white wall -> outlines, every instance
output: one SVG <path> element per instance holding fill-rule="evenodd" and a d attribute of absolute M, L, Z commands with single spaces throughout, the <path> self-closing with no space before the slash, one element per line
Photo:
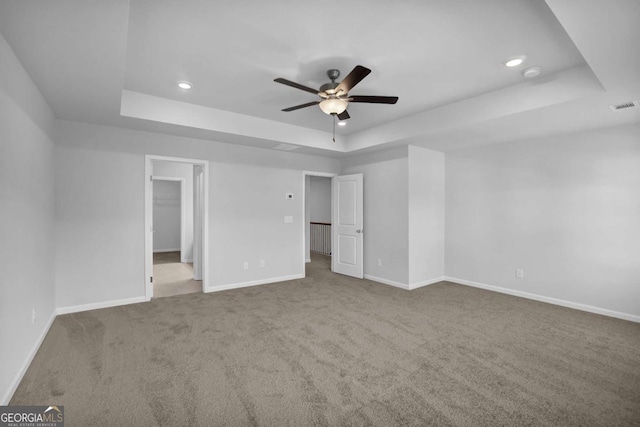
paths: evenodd
<path fill-rule="evenodd" d="M 59 307 L 141 298 L 145 296 L 144 263 L 144 154 L 210 160 L 209 193 L 209 225 L 210 277 L 215 288 L 300 276 L 304 273 L 302 259 L 304 209 L 302 205 L 303 169 L 335 173 L 339 171 L 339 161 L 334 159 L 136 131 L 57 120 L 55 165 L 57 194 L 56 217 L 59 225 L 57 235 L 59 254 L 56 265 L 57 303 Z M 293 224 L 284 224 L 284 215 L 294 216 Z M 294 193 L 294 200 L 285 199 L 286 192 Z M 266 260 L 266 267 L 259 268 L 260 259 Z M 121 241 L 127 241 L 129 245 L 123 250 Z M 249 263 L 248 271 L 242 268 L 245 261 Z"/>
<path fill-rule="evenodd" d="M 184 221 L 184 232 L 183 247 L 181 247 L 182 254 L 181 255 L 183 262 L 193 262 L 194 224 L 194 210 L 193 171 L 193 165 L 186 163 L 159 161 L 152 161 L 152 162 L 153 175 L 168 177 L 183 178 L 185 182 L 184 196 L 185 209 L 183 221 Z"/>
<path fill-rule="evenodd" d="M 445 158 L 444 153 L 413 146 L 408 146 L 408 183 L 409 259 L 409 283 L 411 287 L 443 279 L 444 274 L 445 214 Z"/>
<path fill-rule="evenodd" d="M 159 252 L 180 251 L 181 247 L 180 243 L 181 237 L 181 181 L 153 180 L 153 252 Z"/>
<path fill-rule="evenodd" d="M 640 124 L 562 136 L 475 148 L 446 153 L 446 275 L 484 284 L 633 315 L 640 316 Z M 524 269 L 524 279 L 517 279 L 514 272 L 518 268 Z"/>
<path fill-rule="evenodd" d="M 320 222 L 331 223 L 331 178 L 315 176 L 310 176 L 310 182 L 308 195 L 310 204 L 310 222 Z"/>
<path fill-rule="evenodd" d="M 364 199 L 364 272 L 366 276 L 407 285 L 408 281 L 408 187 L 407 171 L 408 167 L 407 146 L 357 156 L 353 155 L 344 160 L 342 174 L 363 173 Z M 379 258 L 382 263 L 381 267 L 376 264 Z"/>
<path fill-rule="evenodd" d="M 55 309 L 54 296 L 54 224 L 53 151 L 52 132 L 54 118 L 48 106 L 2 36 L 0 35 L 0 341 L 2 349 L 2 362 L 0 366 L 0 405 L 6 405 L 53 318 Z M 32 310 L 36 311 L 36 320 L 32 323 Z"/>

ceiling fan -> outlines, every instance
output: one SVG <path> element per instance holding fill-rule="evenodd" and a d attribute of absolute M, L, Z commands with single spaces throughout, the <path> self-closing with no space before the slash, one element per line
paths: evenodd
<path fill-rule="evenodd" d="M 299 84 L 283 78 L 277 78 L 273 81 L 318 95 L 321 99 L 310 102 L 283 109 L 282 111 L 288 112 L 315 105 L 319 105 L 320 109 L 325 113 L 336 117 L 340 120 L 345 120 L 351 118 L 347 110 L 349 103 L 363 103 L 394 104 L 398 101 L 398 97 L 384 96 L 361 96 L 349 95 L 349 91 L 367 76 L 371 70 L 358 64 L 339 84 L 335 80 L 340 76 L 340 71 L 336 69 L 331 69 L 327 71 L 327 75 L 331 81 L 322 85 L 318 90 Z"/>

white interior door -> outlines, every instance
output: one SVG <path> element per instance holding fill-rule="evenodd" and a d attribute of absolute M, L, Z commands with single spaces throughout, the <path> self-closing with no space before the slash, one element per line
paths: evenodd
<path fill-rule="evenodd" d="M 333 208 L 332 217 L 332 272 L 359 278 L 363 278 L 363 174 L 353 174 L 351 175 L 337 176 L 332 178 L 332 204 Z"/>

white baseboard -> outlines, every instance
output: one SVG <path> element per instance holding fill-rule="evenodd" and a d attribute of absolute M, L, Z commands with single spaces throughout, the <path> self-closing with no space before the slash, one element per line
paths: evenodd
<path fill-rule="evenodd" d="M 207 288 L 204 292 L 209 293 L 240 288 L 272 283 L 287 281 L 292 280 L 301 279 L 305 277 L 304 273 L 298 275 L 282 276 L 280 277 L 250 281 L 237 283 L 218 286 L 211 287 Z"/>
<path fill-rule="evenodd" d="M 403 283 L 390 280 L 371 275 L 365 274 L 364 277 L 365 279 L 373 281 L 392 286 L 407 290 L 411 290 L 408 284 Z"/>
<path fill-rule="evenodd" d="M 430 285 L 446 280 L 444 275 L 439 277 L 420 282 L 417 282 L 409 285 L 409 289 L 411 290 Z"/>
<path fill-rule="evenodd" d="M 186 258 L 183 260 L 181 260 L 181 263 L 193 263 L 193 259 Z"/>
<path fill-rule="evenodd" d="M 421 282 L 417 282 L 412 284 L 407 284 L 382 278 L 376 276 L 365 274 L 363 278 L 373 281 L 385 284 L 407 290 L 411 290 L 430 285 L 443 281 L 446 277 L 442 276 L 436 278 Z"/>
<path fill-rule="evenodd" d="M 308 257 L 306 260 L 305 258 L 305 263 L 310 263 L 311 261 L 310 257 L 309 259 Z"/>
<path fill-rule="evenodd" d="M 171 248 L 167 249 L 154 249 L 153 252 L 154 253 L 174 252 L 180 252 L 181 250 L 181 248 Z"/>
<path fill-rule="evenodd" d="M 54 309 L 41 334 L 29 353 L 21 368 L 16 375 L 9 390 L 3 395 L 0 404 L 4 406 L 8 405 L 24 376 L 27 370 L 41 345 L 56 317 L 56 312 Z"/>
<path fill-rule="evenodd" d="M 445 276 L 444 280 L 455 283 L 487 290 L 501 293 L 524 298 L 552 304 L 602 315 L 640 323 L 640 316 L 635 315 L 592 306 L 588 305 L 530 293 L 486 284 L 467 280 L 453 277 Z"/>
<path fill-rule="evenodd" d="M 86 311 L 105 308 L 139 303 L 149 301 L 145 296 L 141 297 L 137 297 L 125 299 L 108 301 L 103 302 L 86 304 L 73 306 L 63 307 L 57 308 L 57 314 L 59 315 Z"/>

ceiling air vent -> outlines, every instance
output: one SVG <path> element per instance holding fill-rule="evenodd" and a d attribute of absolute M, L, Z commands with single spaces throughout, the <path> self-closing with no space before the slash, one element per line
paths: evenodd
<path fill-rule="evenodd" d="M 278 150 L 287 151 L 291 151 L 296 149 L 300 147 L 298 146 L 289 144 L 285 144 L 283 143 L 276 146 L 272 147 L 273 149 Z"/>
<path fill-rule="evenodd" d="M 613 111 L 617 111 L 630 108 L 639 107 L 640 106 L 640 102 L 633 100 L 635 101 L 630 101 L 623 103 L 614 105 L 610 105 L 609 108 Z"/>

